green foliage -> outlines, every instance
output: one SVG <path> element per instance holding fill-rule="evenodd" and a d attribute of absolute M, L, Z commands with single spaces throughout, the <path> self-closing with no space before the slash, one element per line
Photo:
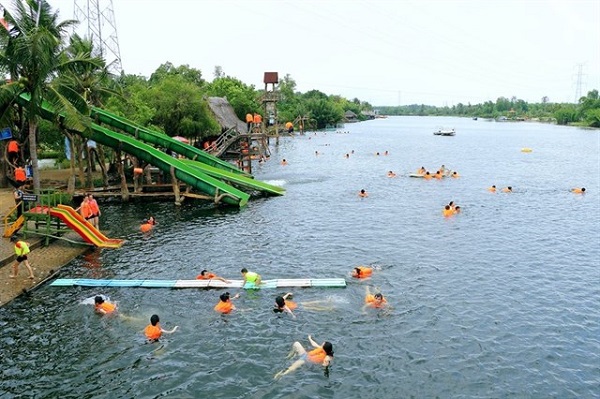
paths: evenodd
<path fill-rule="evenodd" d="M 202 74 L 200 70 L 192 68 L 187 65 L 183 65 L 176 67 L 170 62 L 166 62 L 158 67 L 156 71 L 151 76 L 149 80 L 150 84 L 155 84 L 164 80 L 170 77 L 181 77 L 183 81 L 190 83 L 198 87 L 202 87 L 206 82 L 202 78 Z"/>
<path fill-rule="evenodd" d="M 152 123 L 159 126 L 171 136 L 180 136 L 192 138 L 206 137 L 220 133 L 220 127 L 211 115 L 207 103 L 196 85 L 187 81 L 185 77 L 177 75 L 167 75 L 143 93 L 142 98 L 146 104 L 150 104 L 155 111 Z"/>
<path fill-rule="evenodd" d="M 248 113 L 263 113 L 261 107 L 256 91 L 253 85 L 248 86 L 236 78 L 227 76 L 215 78 L 205 89 L 205 94 L 210 97 L 226 97 L 228 101 L 232 106 L 237 116 L 240 120 L 245 121 L 245 115 Z"/>
<path fill-rule="evenodd" d="M 331 101 L 326 98 L 319 98 L 319 96 L 315 96 L 306 102 L 306 106 L 311 117 L 316 121 L 317 129 L 322 129 L 329 125 L 335 125 L 343 119 L 344 111 L 340 106 Z"/>

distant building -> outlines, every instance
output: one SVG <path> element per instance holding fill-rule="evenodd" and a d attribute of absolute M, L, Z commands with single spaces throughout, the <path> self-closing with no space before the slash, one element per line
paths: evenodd
<path fill-rule="evenodd" d="M 344 117 L 344 121 L 345 123 L 349 123 L 358 122 L 358 120 L 357 115 L 353 112 L 349 110 L 345 112 Z"/>

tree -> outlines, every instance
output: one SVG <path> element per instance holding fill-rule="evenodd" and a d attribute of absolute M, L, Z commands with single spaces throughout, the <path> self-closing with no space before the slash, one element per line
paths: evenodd
<path fill-rule="evenodd" d="M 42 105 L 44 100 L 48 101 L 56 113 L 62 115 L 61 122 L 64 126 L 83 132 L 89 123 L 83 116 L 90 113 L 83 97 L 54 77 L 77 64 L 96 63 L 93 59 L 81 55 L 68 59 L 63 42 L 67 30 L 77 22 L 70 20 L 58 22 L 58 12 L 53 12 L 46 0 L 15 0 L 14 12 L 5 11 L 5 19 L 9 28 L 0 30 L 0 44 L 3 50 L 0 55 L 0 64 L 9 71 L 14 80 L 0 87 L 0 102 L 3 106 L 0 118 L 6 119 L 11 104 L 15 104 L 22 94 L 27 94 L 31 97 L 25 107 L 27 115 L 29 147 L 33 173 L 33 186 L 35 194 L 40 192 L 40 181 L 38 164 L 36 135 L 39 121 L 43 113 Z"/>
<path fill-rule="evenodd" d="M 105 60 L 98 58 L 94 58 L 95 64 L 72 64 L 58 79 L 62 79 L 65 84 L 84 97 L 87 104 L 99 107 L 103 107 L 108 96 L 121 96 L 119 87 L 109 73 Z M 88 188 L 93 188 L 92 174 L 93 170 L 93 155 L 86 138 L 82 140 L 69 132 L 65 132 L 71 145 L 71 164 L 72 174 L 69 180 L 68 191 L 73 194 L 75 187 L 75 162 L 76 154 L 79 162 L 80 176 L 81 181 L 83 176 L 82 151 L 86 153 L 88 171 L 86 182 Z M 93 49 L 93 44 L 91 40 L 82 38 L 75 33 L 70 39 L 70 44 L 66 50 L 68 55 L 72 59 L 81 55 L 92 59 Z M 108 185 L 108 177 L 105 165 L 105 159 L 103 146 L 97 145 L 97 153 L 102 174 L 104 187 Z"/>
<path fill-rule="evenodd" d="M 199 87 L 202 87 L 206 83 L 202 76 L 201 70 L 191 68 L 188 64 L 175 67 L 171 62 L 167 62 L 164 64 L 160 65 L 157 69 L 151 76 L 149 81 L 152 85 L 170 76 L 180 76 L 186 81 Z"/>
<path fill-rule="evenodd" d="M 257 99 L 257 93 L 253 85 L 248 86 L 238 79 L 227 76 L 215 79 L 213 82 L 207 85 L 205 92 L 207 96 L 226 97 L 240 120 L 245 120 L 245 115 L 249 112 L 257 112 L 261 113 L 261 106 Z"/>
<path fill-rule="evenodd" d="M 181 76 L 172 75 L 166 77 L 146 91 L 142 97 L 146 103 L 151 105 L 155 111 L 152 122 L 171 136 L 181 136 L 191 138 L 204 137 L 220 133 L 220 127 L 210 113 L 207 102 L 203 98 L 201 93 L 196 86 Z"/>

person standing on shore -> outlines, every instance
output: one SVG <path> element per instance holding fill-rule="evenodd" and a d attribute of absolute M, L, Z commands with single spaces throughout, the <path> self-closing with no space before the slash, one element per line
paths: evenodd
<path fill-rule="evenodd" d="M 88 194 L 88 203 L 91 214 L 90 215 L 90 219 L 89 219 L 93 226 L 97 229 L 99 229 L 99 217 L 101 214 L 97 201 L 94 198 L 92 193 Z"/>
<path fill-rule="evenodd" d="M 12 278 L 16 278 L 18 274 L 18 269 L 19 265 L 23 262 L 27 268 L 29 272 L 29 278 L 34 279 L 34 275 L 33 270 L 30 264 L 29 264 L 27 256 L 30 252 L 29 245 L 25 241 L 19 240 L 16 236 L 12 236 L 10 240 L 14 243 L 14 248 L 16 256 L 16 261 L 13 265 L 13 273 L 8 277 Z"/>

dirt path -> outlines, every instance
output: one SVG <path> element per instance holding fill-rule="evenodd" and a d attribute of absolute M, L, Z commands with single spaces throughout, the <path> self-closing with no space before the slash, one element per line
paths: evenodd
<path fill-rule="evenodd" d="M 35 279 L 29 279 L 27 269 L 23 264 L 19 268 L 19 275 L 16 279 L 9 278 L 14 261 L 9 262 L 0 268 L 0 307 L 20 295 L 27 292 L 46 280 L 63 266 L 76 257 L 87 251 L 90 247 L 68 243 L 62 240 L 55 240 L 47 247 L 43 247 L 39 238 L 29 237 L 26 241 L 32 244 L 32 252 L 28 255 L 31 266 L 34 270 Z M 65 185 L 69 176 L 69 170 L 41 170 L 42 187 L 56 187 Z M 4 217 L 10 210 L 15 205 L 12 188 L 0 189 L 0 215 L 4 225 Z M 4 263 L 14 258 L 13 245 L 8 238 L 1 237 L 0 263 Z M 79 236 L 73 232 L 66 237 L 75 241 L 80 240 Z"/>

